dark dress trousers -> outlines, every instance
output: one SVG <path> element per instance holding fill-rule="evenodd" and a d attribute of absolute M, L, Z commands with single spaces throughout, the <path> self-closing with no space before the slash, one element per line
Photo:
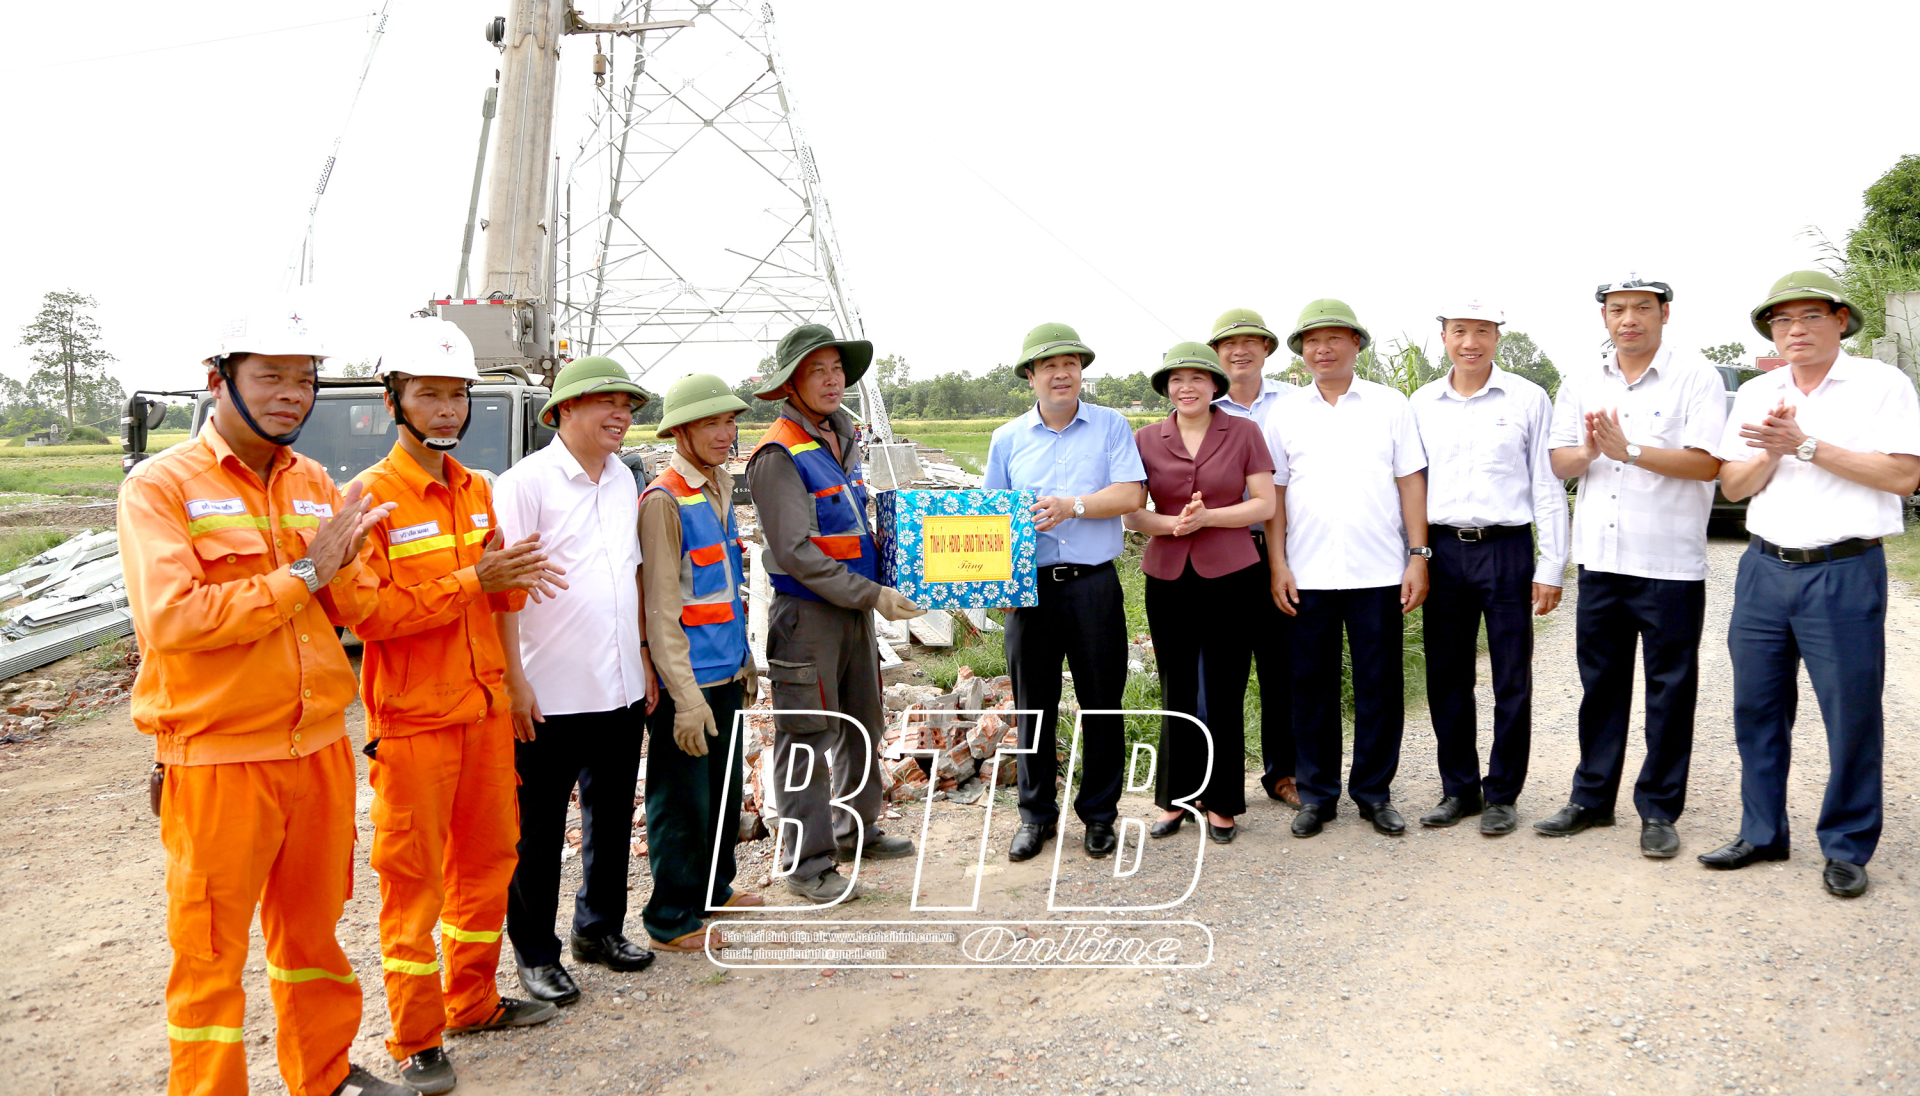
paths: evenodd
<path fill-rule="evenodd" d="M 1510 806 L 1517 799 L 1527 776 L 1531 734 L 1531 693 L 1533 544 L 1530 526 L 1497 527 L 1491 539 L 1466 543 L 1449 527 L 1429 526 L 1429 544 L 1432 549 L 1430 593 L 1423 606 L 1423 634 L 1429 707 L 1435 733 L 1443 794 Z M 1479 765 L 1475 687 L 1478 634 L 1485 619 L 1495 699 L 1492 746 L 1483 780 Z"/>

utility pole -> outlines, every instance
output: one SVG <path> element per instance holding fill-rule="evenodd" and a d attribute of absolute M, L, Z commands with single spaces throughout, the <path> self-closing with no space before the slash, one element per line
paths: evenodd
<path fill-rule="evenodd" d="M 494 156 L 489 202 L 489 223 L 481 296 L 511 299 L 533 298 L 543 284 L 548 179 L 554 97 L 560 39 L 563 33 L 568 0 L 513 0 L 507 19 L 500 88 L 506 107 L 500 119 L 501 139 Z"/>

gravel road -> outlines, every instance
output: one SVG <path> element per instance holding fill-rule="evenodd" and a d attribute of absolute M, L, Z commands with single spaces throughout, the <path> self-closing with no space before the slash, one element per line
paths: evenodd
<path fill-rule="evenodd" d="M 1525 828 L 1562 804 L 1576 756 L 1572 600 L 1538 633 L 1534 758 L 1519 834 L 1488 840 L 1470 826 L 1382 839 L 1346 809 L 1320 838 L 1291 839 L 1288 813 L 1258 795 L 1233 846 L 1208 846 L 1198 891 L 1179 908 L 1148 916 L 1197 921 L 1213 931 L 1213 962 L 1198 970 L 719 970 L 701 957 L 664 957 L 638 976 L 579 968 L 586 998 L 545 1029 L 451 1040 L 463 1094 L 644 1092 L 1216 1093 L 1220 1092 L 1617 1094 L 1920 1093 L 1920 861 L 1920 746 L 1920 600 L 1901 590 L 1889 614 L 1887 825 L 1867 897 L 1846 903 L 1822 892 L 1812 824 L 1825 776 L 1825 746 L 1810 688 L 1803 691 L 1798 765 L 1790 788 L 1797 835 L 1791 861 L 1711 874 L 1691 858 L 1734 835 L 1739 807 L 1725 628 L 1740 542 L 1713 542 L 1698 732 L 1680 859 L 1642 858 L 1628 801 L 1619 827 L 1554 841 Z M 162 1091 L 167 1053 L 161 999 L 167 964 L 159 839 L 143 798 L 148 752 L 122 714 L 0 752 L 0 913 L 15 943 L 0 983 L 0 1041 L 19 1071 L 9 1093 Z M 1177 896 L 1191 872 L 1195 832 L 1149 847 L 1137 875 L 1121 880 L 1078 855 L 1076 825 L 1062 861 L 1062 901 Z M 354 1057 L 392 1076 L 379 1042 L 387 1030 L 377 954 L 377 885 L 364 859 L 341 931 L 366 991 L 366 1017 Z M 1044 921 L 1049 858 L 1014 866 L 1003 860 L 1013 812 L 996 808 L 978 919 Z M 921 887 L 934 905 L 966 902 L 983 808 L 936 804 Z M 865 866 L 870 892 L 842 915 L 871 921 L 911 917 L 912 861 Z M 1439 797 L 1430 729 L 1415 709 L 1395 793 L 1411 816 Z M 259 945 L 248 968 L 248 1046 L 256 1091 L 279 1092 Z M 1151 803 L 1130 797 L 1123 816 L 1151 818 Z M 633 928 L 648 882 L 635 876 Z M 766 867 L 748 850 L 749 881 Z"/>

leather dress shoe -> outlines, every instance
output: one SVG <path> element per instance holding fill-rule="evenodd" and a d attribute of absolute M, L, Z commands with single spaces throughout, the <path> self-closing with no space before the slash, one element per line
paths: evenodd
<path fill-rule="evenodd" d="M 1231 824 L 1225 827 L 1214 826 L 1209 819 L 1206 826 L 1208 836 L 1216 843 L 1225 845 L 1232 842 L 1237 834 L 1237 824 Z"/>
<path fill-rule="evenodd" d="M 1698 861 L 1707 867 L 1724 870 L 1733 870 L 1743 868 L 1757 861 L 1781 861 L 1789 858 L 1789 850 L 1784 847 L 1760 848 L 1740 839 L 1736 839 L 1719 848 L 1697 856 Z"/>
<path fill-rule="evenodd" d="M 1864 867 L 1840 860 L 1827 859 L 1823 873 L 1823 884 L 1828 892 L 1838 897 L 1855 898 L 1865 893 L 1869 884 L 1868 876 Z"/>
<path fill-rule="evenodd" d="M 1047 840 L 1054 838 L 1057 834 L 1057 823 L 1040 824 L 1023 822 L 1017 828 L 1008 849 L 1008 859 L 1013 862 L 1022 862 L 1037 856 Z"/>
<path fill-rule="evenodd" d="M 1382 835 L 1393 836 L 1404 834 L 1406 826 L 1403 818 L 1391 802 L 1384 802 L 1375 806 L 1359 805 L 1358 811 L 1362 819 L 1371 822 L 1375 830 Z"/>
<path fill-rule="evenodd" d="M 1331 804 L 1304 804 L 1291 823 L 1291 833 L 1297 838 L 1307 838 L 1318 834 L 1324 829 L 1324 824 L 1337 816 L 1337 809 Z"/>
<path fill-rule="evenodd" d="M 1534 823 L 1534 829 L 1542 834 L 1559 837 L 1573 836 L 1591 827 L 1613 826 L 1615 817 L 1610 813 L 1603 814 L 1595 810 L 1569 803 L 1553 816 Z"/>
<path fill-rule="evenodd" d="M 576 933 L 571 936 L 571 953 L 577 961 L 602 965 L 613 971 L 630 972 L 643 970 L 654 961 L 656 955 L 649 949 L 636 946 L 621 934 L 611 933 L 598 938 L 588 937 Z"/>
<path fill-rule="evenodd" d="M 909 858 L 914 855 L 915 847 L 911 839 L 883 834 L 872 840 L 866 841 L 860 851 L 861 860 L 884 860 Z M 854 846 L 836 844 L 835 860 L 843 864 L 854 860 Z"/>
<path fill-rule="evenodd" d="M 1444 796 L 1434 810 L 1420 817 L 1419 821 L 1422 826 L 1437 828 L 1453 826 L 1466 817 L 1482 813 L 1484 806 L 1478 795 L 1468 797 Z"/>
<path fill-rule="evenodd" d="M 402 1081 L 426 1096 L 438 1096 L 455 1088 L 457 1080 L 452 1064 L 441 1046 L 427 1048 L 412 1055 L 406 1061 L 402 1070 Z"/>
<path fill-rule="evenodd" d="M 1290 777 L 1269 785 L 1262 779 L 1262 786 L 1268 798 L 1282 804 L 1295 811 L 1301 809 L 1302 805 L 1297 789 L 1297 783 Z"/>
<path fill-rule="evenodd" d="M 1679 850 L 1680 843 L 1673 821 L 1664 819 L 1644 819 L 1640 841 L 1641 849 L 1645 857 L 1662 859 L 1674 857 Z"/>
<path fill-rule="evenodd" d="M 521 984 L 532 999 L 562 1006 L 571 1004 L 578 1000 L 581 994 L 580 988 L 567 971 L 558 963 L 532 967 L 516 965 Z"/>
<path fill-rule="evenodd" d="M 1489 803 L 1484 806 L 1480 823 L 1480 831 L 1483 835 L 1498 836 L 1513 832 L 1517 825 L 1517 815 L 1514 805 L 1508 804 Z"/>
<path fill-rule="evenodd" d="M 1148 833 L 1151 838 L 1162 838 L 1174 835 L 1178 833 L 1187 817 L 1186 812 L 1182 812 L 1170 819 L 1165 819 L 1154 822 L 1149 828 Z"/>
<path fill-rule="evenodd" d="M 1117 846 L 1117 839 L 1113 824 L 1104 822 L 1090 822 L 1086 824 L 1083 845 L 1086 854 L 1091 858 L 1102 859 L 1112 854 Z"/>
<path fill-rule="evenodd" d="M 858 892 L 857 885 L 850 879 L 840 875 L 837 869 L 830 868 L 815 876 L 804 880 L 790 875 L 785 882 L 789 893 L 808 899 L 816 905 L 856 896 Z"/>

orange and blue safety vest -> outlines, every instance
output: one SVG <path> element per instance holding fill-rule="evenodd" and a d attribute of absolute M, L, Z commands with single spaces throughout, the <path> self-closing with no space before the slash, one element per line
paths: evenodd
<path fill-rule="evenodd" d="M 746 614 L 739 585 L 743 575 L 742 544 L 736 528 L 732 506 L 728 502 L 724 529 L 705 494 L 687 483 L 679 471 L 669 468 L 650 483 L 641 497 L 658 490 L 672 496 L 678 504 L 681 550 L 679 577 L 682 604 L 680 620 L 689 644 L 689 657 L 696 682 L 728 681 L 744 664 L 748 656 Z"/>
<path fill-rule="evenodd" d="M 755 451 L 770 445 L 781 447 L 791 458 L 805 489 L 812 494 L 815 506 L 809 538 L 826 556 L 844 562 L 851 572 L 878 582 L 878 553 L 865 522 L 867 491 L 857 457 L 851 469 L 844 469 L 836 458 L 797 422 L 782 415 L 765 433 Z M 776 591 L 810 600 L 824 601 L 796 579 L 769 568 L 770 583 Z"/>

